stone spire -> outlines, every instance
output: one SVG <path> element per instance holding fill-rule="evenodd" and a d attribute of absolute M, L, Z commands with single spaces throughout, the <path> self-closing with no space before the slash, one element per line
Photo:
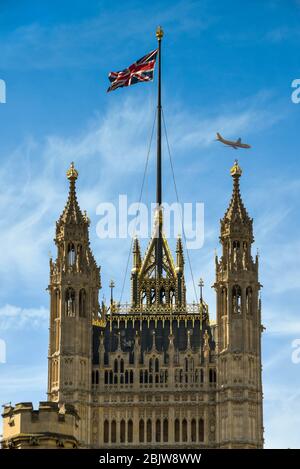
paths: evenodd
<path fill-rule="evenodd" d="M 241 197 L 239 184 L 239 180 L 242 174 L 242 170 L 238 164 L 237 160 L 236 160 L 230 172 L 233 179 L 233 190 L 232 195 L 229 206 L 227 209 L 223 218 L 221 221 L 221 238 L 230 236 L 234 236 L 238 233 L 244 237 L 250 238 L 250 241 L 253 242 L 253 238 L 252 219 L 250 218 L 244 205 Z"/>
<path fill-rule="evenodd" d="M 82 213 L 77 200 L 76 191 L 76 181 L 78 177 L 78 172 L 75 168 L 73 162 L 72 162 L 66 174 L 69 181 L 69 193 L 67 201 L 64 209 L 57 223 L 56 228 L 57 236 L 59 233 L 63 225 L 68 225 L 73 224 L 80 225 L 78 224 L 85 225 L 88 227 L 90 222 L 87 216 L 86 212 Z"/>

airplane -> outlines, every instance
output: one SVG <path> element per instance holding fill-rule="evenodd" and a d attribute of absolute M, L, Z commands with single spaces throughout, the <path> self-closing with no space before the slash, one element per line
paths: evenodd
<path fill-rule="evenodd" d="M 216 140 L 219 141 L 224 144 L 230 146 L 236 150 L 239 148 L 240 148 L 248 149 L 252 147 L 248 144 L 242 143 L 241 138 L 240 138 L 236 141 L 230 141 L 223 138 L 220 134 L 221 133 L 217 133 L 216 136 L 217 136 Z"/>

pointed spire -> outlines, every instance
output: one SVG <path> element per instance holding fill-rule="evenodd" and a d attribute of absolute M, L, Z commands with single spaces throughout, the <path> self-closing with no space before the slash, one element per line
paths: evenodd
<path fill-rule="evenodd" d="M 235 162 L 230 172 L 233 179 L 233 190 L 232 195 L 229 206 L 221 222 L 221 235 L 227 235 L 231 234 L 232 230 L 236 232 L 237 231 L 237 227 L 241 229 L 246 230 L 248 234 L 252 238 L 252 220 L 249 216 L 245 207 L 242 200 L 240 192 L 239 180 L 242 174 L 242 170 L 238 164 L 236 159 Z"/>
<path fill-rule="evenodd" d="M 178 236 L 177 240 L 176 249 L 177 259 L 176 266 L 176 270 L 178 271 L 182 271 L 184 266 L 184 262 L 183 249 L 182 241 L 180 236 Z"/>
<path fill-rule="evenodd" d="M 76 191 L 76 181 L 78 177 L 78 172 L 75 168 L 73 162 L 72 162 L 66 174 L 69 181 L 69 193 L 67 202 L 63 212 L 59 219 L 57 223 L 57 229 L 66 224 L 84 224 L 89 226 L 89 219 L 86 212 L 82 213 L 77 200 Z"/>
<path fill-rule="evenodd" d="M 134 238 L 133 247 L 133 265 L 132 272 L 139 270 L 139 269 L 141 265 L 141 253 L 139 241 L 137 237 Z"/>

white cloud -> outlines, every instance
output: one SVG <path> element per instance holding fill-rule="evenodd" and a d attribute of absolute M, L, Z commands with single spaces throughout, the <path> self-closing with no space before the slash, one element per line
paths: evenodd
<path fill-rule="evenodd" d="M 38 308 L 23 308 L 13 305 L 7 304 L 0 308 L 0 330 L 4 331 L 8 329 L 21 329 L 27 326 L 33 328 L 48 327 L 49 317 L 49 312 L 46 308 L 42 307 Z"/>

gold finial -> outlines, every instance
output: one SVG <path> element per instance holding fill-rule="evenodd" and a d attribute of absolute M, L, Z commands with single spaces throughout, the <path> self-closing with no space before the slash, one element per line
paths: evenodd
<path fill-rule="evenodd" d="M 238 160 L 235 160 L 235 162 L 233 166 L 230 171 L 232 177 L 236 176 L 239 177 L 242 175 L 242 170 L 238 164 Z"/>
<path fill-rule="evenodd" d="M 67 173 L 67 178 L 70 180 L 74 180 L 74 182 L 77 178 L 78 176 L 78 171 L 75 169 L 74 164 L 75 163 L 71 162 L 70 167 L 67 172 L 66 175 Z"/>
<path fill-rule="evenodd" d="M 163 30 L 162 30 L 161 26 L 158 26 L 156 32 L 156 36 L 159 42 L 161 40 L 164 34 Z"/>

